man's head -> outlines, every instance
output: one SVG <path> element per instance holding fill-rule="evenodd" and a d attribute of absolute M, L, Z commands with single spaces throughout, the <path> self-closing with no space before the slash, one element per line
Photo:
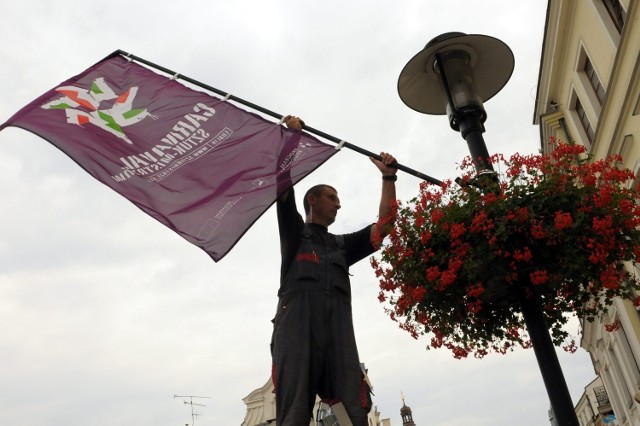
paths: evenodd
<path fill-rule="evenodd" d="M 315 223 L 323 225 L 327 227 L 334 222 L 337 212 L 341 207 L 337 192 L 334 187 L 324 184 L 320 184 L 309 189 L 304 196 L 303 204 L 308 223 Z"/>

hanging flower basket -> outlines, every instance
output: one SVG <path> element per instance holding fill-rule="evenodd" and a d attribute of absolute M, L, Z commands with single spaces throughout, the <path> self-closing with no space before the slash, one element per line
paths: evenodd
<path fill-rule="evenodd" d="M 422 184 L 419 195 L 405 204 L 400 203 L 395 212 L 395 225 L 379 258 L 372 258 L 371 262 L 380 280 L 380 302 L 387 303 L 386 312 L 415 338 L 426 333 L 431 337 L 429 348 L 448 347 L 457 359 L 471 354 L 481 358 L 491 351 L 503 353 L 518 346 L 527 348 L 531 345 L 520 309 L 522 297 L 535 297 L 541 303 L 545 321 L 555 345 L 575 350 L 575 343 L 564 326 L 573 314 L 592 322 L 617 297 L 634 298 L 640 288 L 638 278 L 626 267 L 640 259 L 640 209 L 632 171 L 621 169 L 622 158 L 612 157 L 605 160 L 589 162 L 583 146 L 552 142 L 555 149 L 548 155 L 513 155 L 509 160 L 497 155 L 490 159 L 501 176 L 499 183 L 487 176 L 479 181 L 469 158 L 461 165 L 463 175 L 458 184 L 449 181 L 438 187 Z"/>

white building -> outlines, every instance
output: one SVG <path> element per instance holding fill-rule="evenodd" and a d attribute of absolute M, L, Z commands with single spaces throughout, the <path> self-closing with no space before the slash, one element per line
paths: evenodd
<path fill-rule="evenodd" d="M 585 387 L 585 391 L 576 405 L 576 413 L 581 426 L 598 426 L 607 424 L 611 425 L 615 425 L 615 416 L 607 393 L 601 378 L 599 376 Z"/>
<path fill-rule="evenodd" d="M 550 137 L 584 145 L 596 160 L 611 154 L 622 154 L 627 168 L 640 172 L 640 0 L 549 0 L 534 117 L 534 123 L 540 125 L 542 151 L 547 151 Z M 592 323 L 584 322 L 581 346 L 590 353 L 596 373 L 600 376 L 617 419 L 615 425 L 640 425 L 640 315 L 631 301 L 638 295 L 629 294 L 629 300 L 616 299 L 606 314 Z M 605 325 L 618 325 L 616 331 L 605 331 Z"/>

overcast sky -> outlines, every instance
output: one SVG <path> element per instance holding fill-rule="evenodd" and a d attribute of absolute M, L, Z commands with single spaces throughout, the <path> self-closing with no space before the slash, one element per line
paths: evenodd
<path fill-rule="evenodd" d="M 242 398 L 266 382 L 270 372 L 269 344 L 279 278 L 279 250 L 274 209 L 268 211 L 219 264 L 93 178 L 49 143 L 23 130 L 9 127 L 0 133 L 0 399 L 0 425 L 56 426 L 67 425 L 183 425 L 191 422 L 191 409 L 173 394 L 206 396 L 195 425 L 240 425 L 246 413 Z M 311 126 L 374 152 L 391 151 L 401 163 L 440 179 L 456 177 L 456 164 L 468 153 L 464 140 L 449 128 L 447 118 L 422 115 L 404 106 L 396 91 L 397 79 L 402 68 L 433 36 L 452 31 L 497 36 L 512 48 L 517 65 L 508 85 L 485 105 L 488 115 L 485 137 L 490 153 L 535 153 L 539 145 L 539 131 L 532 123 L 546 5 L 545 1 L 484 0 L 270 1 L 265 0 L 153 1 L 26 0 L 3 3 L 0 15 L 0 122 L 36 97 L 120 48 L 277 112 L 299 114 Z M 401 390 L 417 425 L 512 425 L 537 426 L 547 424 L 549 403 L 532 350 L 457 361 L 445 350 L 425 350 L 429 338 L 413 339 L 388 318 L 377 300 L 378 284 L 366 259 L 352 268 L 354 322 L 361 360 L 367 365 L 381 416 L 400 426 Z M 343 206 L 332 232 L 348 232 L 375 220 L 380 184 L 379 171 L 361 154 L 344 150 L 298 185 L 298 195 L 313 184 L 327 182 L 338 188 Z M 570 355 L 558 352 L 575 403 L 595 374 L 586 351 Z M 419 179 L 402 173 L 398 181 L 398 198 L 408 200 L 418 193 Z"/>

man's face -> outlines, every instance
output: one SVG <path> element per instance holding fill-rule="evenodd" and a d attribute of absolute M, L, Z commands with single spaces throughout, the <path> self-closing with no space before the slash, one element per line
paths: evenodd
<path fill-rule="evenodd" d="M 314 223 L 323 225 L 328 227 L 330 225 L 334 222 L 338 211 L 341 207 L 339 198 L 336 191 L 334 189 L 327 187 L 323 187 L 321 194 L 317 197 L 310 195 L 309 198 L 309 202 L 311 209 L 311 222 Z"/>

